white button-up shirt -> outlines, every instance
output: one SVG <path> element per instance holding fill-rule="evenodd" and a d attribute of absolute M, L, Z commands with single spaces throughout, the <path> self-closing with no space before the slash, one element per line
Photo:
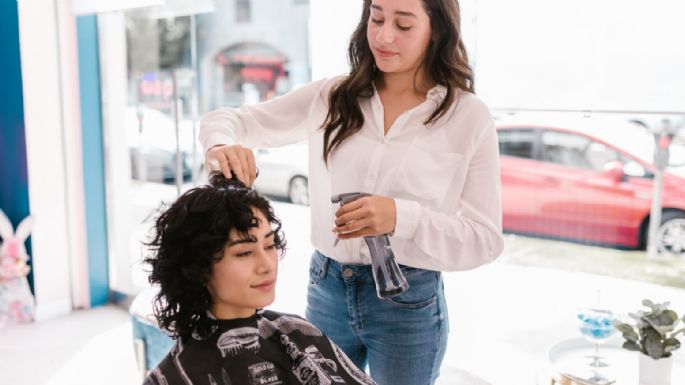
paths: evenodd
<path fill-rule="evenodd" d="M 254 105 L 245 105 L 237 109 L 223 108 L 207 113 L 201 120 L 200 141 L 206 150 L 218 144 L 240 144 L 247 147 L 274 147 L 308 140 L 309 156 L 309 185 L 311 212 L 311 240 L 315 248 L 325 255 L 342 263 L 370 263 L 368 252 L 362 238 L 341 241 L 334 247 L 335 237 L 332 231 L 338 204 L 331 204 L 331 195 L 349 192 L 365 192 L 394 198 L 397 210 L 395 231 L 389 239 L 398 263 L 414 267 L 442 271 L 467 270 L 495 259 L 502 251 L 500 183 L 498 145 L 494 123 L 486 105 L 472 93 L 459 91 L 455 102 L 449 111 L 434 124 L 426 126 L 423 122 L 435 109 L 444 96 L 444 87 L 437 86 L 430 90 L 424 102 L 400 115 L 385 135 L 383 106 L 377 92 L 370 98 L 359 99 L 365 122 L 361 130 L 345 140 L 332 154 L 327 168 L 323 160 L 323 132 L 321 128 L 327 114 L 329 92 L 340 78 L 316 81 L 277 98 Z"/>

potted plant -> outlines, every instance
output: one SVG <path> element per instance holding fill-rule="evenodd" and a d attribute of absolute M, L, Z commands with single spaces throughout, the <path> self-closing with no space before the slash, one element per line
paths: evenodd
<path fill-rule="evenodd" d="M 681 321 L 676 312 L 668 308 L 671 302 L 655 303 L 645 298 L 641 303 L 650 310 L 641 310 L 629 314 L 636 324 L 625 323 L 620 321 L 615 321 L 616 328 L 621 332 L 625 340 L 623 347 L 628 350 L 641 352 L 639 370 L 640 384 L 659 385 L 669 385 L 673 363 L 672 353 L 682 345 L 676 337 L 680 334 L 685 332 L 685 327 L 677 329 L 678 325 Z M 681 320 L 685 323 L 685 317 Z"/>

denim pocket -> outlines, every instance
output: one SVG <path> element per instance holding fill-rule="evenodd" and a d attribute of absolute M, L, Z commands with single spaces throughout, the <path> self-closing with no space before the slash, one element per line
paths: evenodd
<path fill-rule="evenodd" d="M 310 263 L 309 280 L 309 285 L 317 285 L 324 276 L 326 267 L 326 259 L 323 255 L 318 252 L 316 252 L 312 255 Z"/>
<path fill-rule="evenodd" d="M 440 273 L 434 271 L 404 266 L 400 267 L 409 285 L 409 289 L 404 293 L 388 299 L 391 304 L 402 307 L 415 309 L 427 307 L 433 304 L 437 303 L 438 295 L 438 286 L 440 282 Z"/>

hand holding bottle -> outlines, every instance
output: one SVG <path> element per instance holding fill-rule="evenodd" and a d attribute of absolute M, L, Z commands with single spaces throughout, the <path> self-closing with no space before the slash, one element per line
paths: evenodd
<path fill-rule="evenodd" d="M 395 259 L 392 251 L 387 233 L 376 235 L 371 235 L 363 236 L 369 250 L 372 264 L 372 271 L 376 286 L 378 298 L 388 298 L 398 295 L 407 290 L 409 286 L 398 265 Z M 330 198 L 333 203 L 339 203 L 343 206 L 358 199 L 372 195 L 365 193 L 354 192 L 334 195 Z"/>
<path fill-rule="evenodd" d="M 341 195 L 341 206 L 336 212 L 335 226 L 333 230 L 340 239 L 347 239 L 393 233 L 396 225 L 396 212 L 395 201 L 393 198 L 382 196 L 363 193 L 346 193 Z M 357 194 L 354 199 L 350 200 L 351 194 Z"/>

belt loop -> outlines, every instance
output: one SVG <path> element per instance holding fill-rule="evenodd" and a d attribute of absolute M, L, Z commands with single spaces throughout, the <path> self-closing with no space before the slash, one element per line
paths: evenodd
<path fill-rule="evenodd" d="M 324 279 L 327 273 L 328 266 L 330 259 L 318 250 L 315 250 L 315 253 L 321 260 L 319 275 L 319 279 Z"/>

